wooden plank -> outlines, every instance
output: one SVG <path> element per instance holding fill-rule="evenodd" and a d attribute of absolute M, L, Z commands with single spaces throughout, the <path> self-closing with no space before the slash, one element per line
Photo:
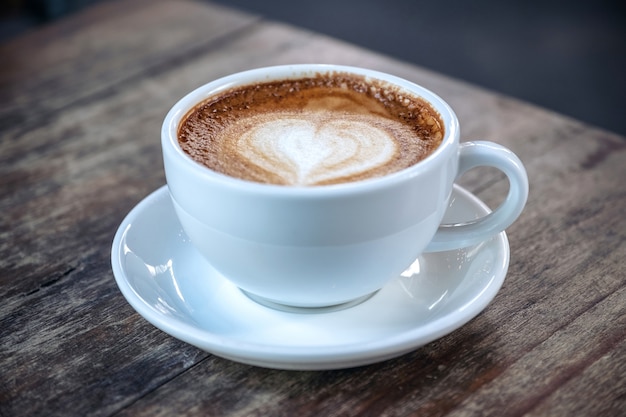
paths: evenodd
<path fill-rule="evenodd" d="M 557 415 L 570 416 L 574 415 L 589 416 L 620 416 L 626 414 L 626 360 L 626 343 L 623 342 L 608 352 L 582 371 L 568 380 L 540 403 L 527 413 L 528 416 L 550 416 Z"/>
<path fill-rule="evenodd" d="M 581 397 L 559 404 L 561 415 L 616 415 L 619 408 L 623 411 L 626 404 L 623 400 L 626 387 L 620 383 L 626 376 L 624 367 L 620 365 L 604 374 L 599 374 L 593 369 L 598 360 L 606 356 L 624 357 L 623 347 L 626 336 L 623 330 L 626 326 L 626 288 L 622 287 L 620 290 L 609 296 L 553 333 L 514 363 L 509 365 L 504 372 L 492 381 L 479 389 L 464 403 L 460 405 L 458 413 L 451 413 L 450 416 L 463 415 L 500 416 L 504 410 L 511 415 L 526 415 L 527 413 L 539 415 L 556 415 L 556 409 L 546 406 L 553 395 L 562 395 L 569 392 L 562 387 L 568 383 L 578 384 L 584 375 L 586 389 L 596 391 L 600 385 L 606 390 L 597 397 L 592 397 L 592 392 L 580 392 Z M 533 329 L 529 327 L 524 334 L 533 338 Z M 587 408 L 589 413 L 577 414 Z M 611 385 L 606 382 L 607 378 L 614 381 Z M 600 414 L 603 409 L 607 414 Z"/>
<path fill-rule="evenodd" d="M 65 277 L 27 296 L 6 300 L 10 307 L 8 313 L 4 307 L 0 320 L 3 335 L 0 338 L 0 412 L 1 416 L 109 415 L 163 384 L 208 355 L 169 336 L 146 324 L 121 297 L 112 279 L 107 257 L 103 255 L 80 260 L 80 266 Z"/>
<path fill-rule="evenodd" d="M 0 127 L 3 131 L 3 141 L 18 139 L 27 129 L 51 122 L 55 112 L 68 107 L 84 105 L 85 100 L 101 100 L 105 95 L 115 94 L 117 88 L 124 88 L 149 72 L 168 71 L 169 67 L 194 58 L 205 50 L 214 48 L 227 36 L 252 26 L 258 18 L 217 7 L 207 8 L 201 3 L 192 1 L 138 0 L 125 2 L 117 1 L 105 2 L 40 31 L 0 46 L 0 60 L 5 63 L 0 70 Z"/>

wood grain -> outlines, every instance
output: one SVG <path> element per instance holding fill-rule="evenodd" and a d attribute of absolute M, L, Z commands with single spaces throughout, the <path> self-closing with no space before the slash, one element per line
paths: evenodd
<path fill-rule="evenodd" d="M 1 46 L 0 98 L 0 416 L 36 415 L 127 416 L 213 415 L 228 416 L 258 415 L 515 416 L 593 415 L 614 416 L 626 414 L 626 298 L 624 261 L 626 253 L 626 139 L 541 109 L 330 38 L 202 2 L 133 0 L 106 2 Z M 511 247 L 511 264 L 505 284 L 491 305 L 468 325 L 408 355 L 372 366 L 328 372 L 286 372 L 253 367 L 224 360 L 178 341 L 151 326 L 128 305 L 114 283 L 109 260 L 112 237 L 122 218 L 141 198 L 164 183 L 159 140 L 160 124 L 169 107 L 186 92 L 221 75 L 259 66 L 310 61 L 363 66 L 396 74 L 429 87 L 449 102 L 460 117 L 463 139 L 490 139 L 510 147 L 526 163 L 532 189 L 525 212 L 508 231 Z M 466 174 L 461 183 L 493 207 L 500 203 L 508 182 L 497 171 L 478 169 Z"/>

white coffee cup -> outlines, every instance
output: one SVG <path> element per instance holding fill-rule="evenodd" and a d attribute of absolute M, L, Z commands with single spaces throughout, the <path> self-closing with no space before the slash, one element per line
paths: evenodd
<path fill-rule="evenodd" d="M 215 269 L 253 298 L 262 302 L 299 307 L 322 307 L 349 303 L 367 297 L 403 272 L 422 252 L 447 250 L 474 245 L 502 231 L 515 221 L 522 211 L 528 195 L 528 179 L 520 159 L 506 148 L 491 142 L 459 142 L 459 122 L 452 109 L 439 97 L 425 88 L 398 77 L 366 69 L 332 65 L 291 65 L 256 69 L 227 76 L 197 88 L 175 104 L 165 118 L 162 129 L 162 145 L 166 178 L 177 215 L 185 232 L 195 247 Z M 181 119 L 198 104 L 227 89 L 237 86 L 336 71 L 358 74 L 390 83 L 426 100 L 439 112 L 445 126 L 445 135 L 440 146 L 424 160 L 406 169 L 383 177 L 328 186 L 298 187 L 261 184 L 220 174 L 192 160 L 179 146 L 177 132 Z M 455 180 L 467 170 L 479 166 L 491 166 L 503 171 L 509 179 L 509 192 L 503 203 L 489 215 L 464 224 L 441 225 Z"/>

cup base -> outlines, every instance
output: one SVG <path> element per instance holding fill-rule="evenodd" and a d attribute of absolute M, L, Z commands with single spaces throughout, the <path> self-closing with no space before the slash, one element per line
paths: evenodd
<path fill-rule="evenodd" d="M 276 310 L 290 313 L 303 314 L 317 314 L 334 312 L 346 309 L 351 308 L 364 302 L 371 298 L 378 290 L 364 296 L 362 296 L 350 301 L 334 305 L 315 307 L 305 307 L 295 306 L 279 303 L 251 293 L 239 288 L 240 291 L 250 299 L 255 302 L 266 307 Z"/>

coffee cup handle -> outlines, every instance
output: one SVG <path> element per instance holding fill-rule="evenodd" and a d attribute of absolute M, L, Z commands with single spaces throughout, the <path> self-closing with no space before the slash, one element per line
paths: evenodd
<path fill-rule="evenodd" d="M 509 178 L 509 189 L 507 197 L 501 205 L 489 214 L 474 220 L 456 224 L 442 224 L 424 252 L 434 252 L 458 249 L 478 244 L 503 231 L 519 217 L 527 201 L 529 184 L 526 171 L 520 159 L 508 149 L 493 142 L 481 141 L 461 143 L 460 148 L 460 155 L 457 179 L 470 169 L 481 166 L 495 167 L 500 170 Z"/>

